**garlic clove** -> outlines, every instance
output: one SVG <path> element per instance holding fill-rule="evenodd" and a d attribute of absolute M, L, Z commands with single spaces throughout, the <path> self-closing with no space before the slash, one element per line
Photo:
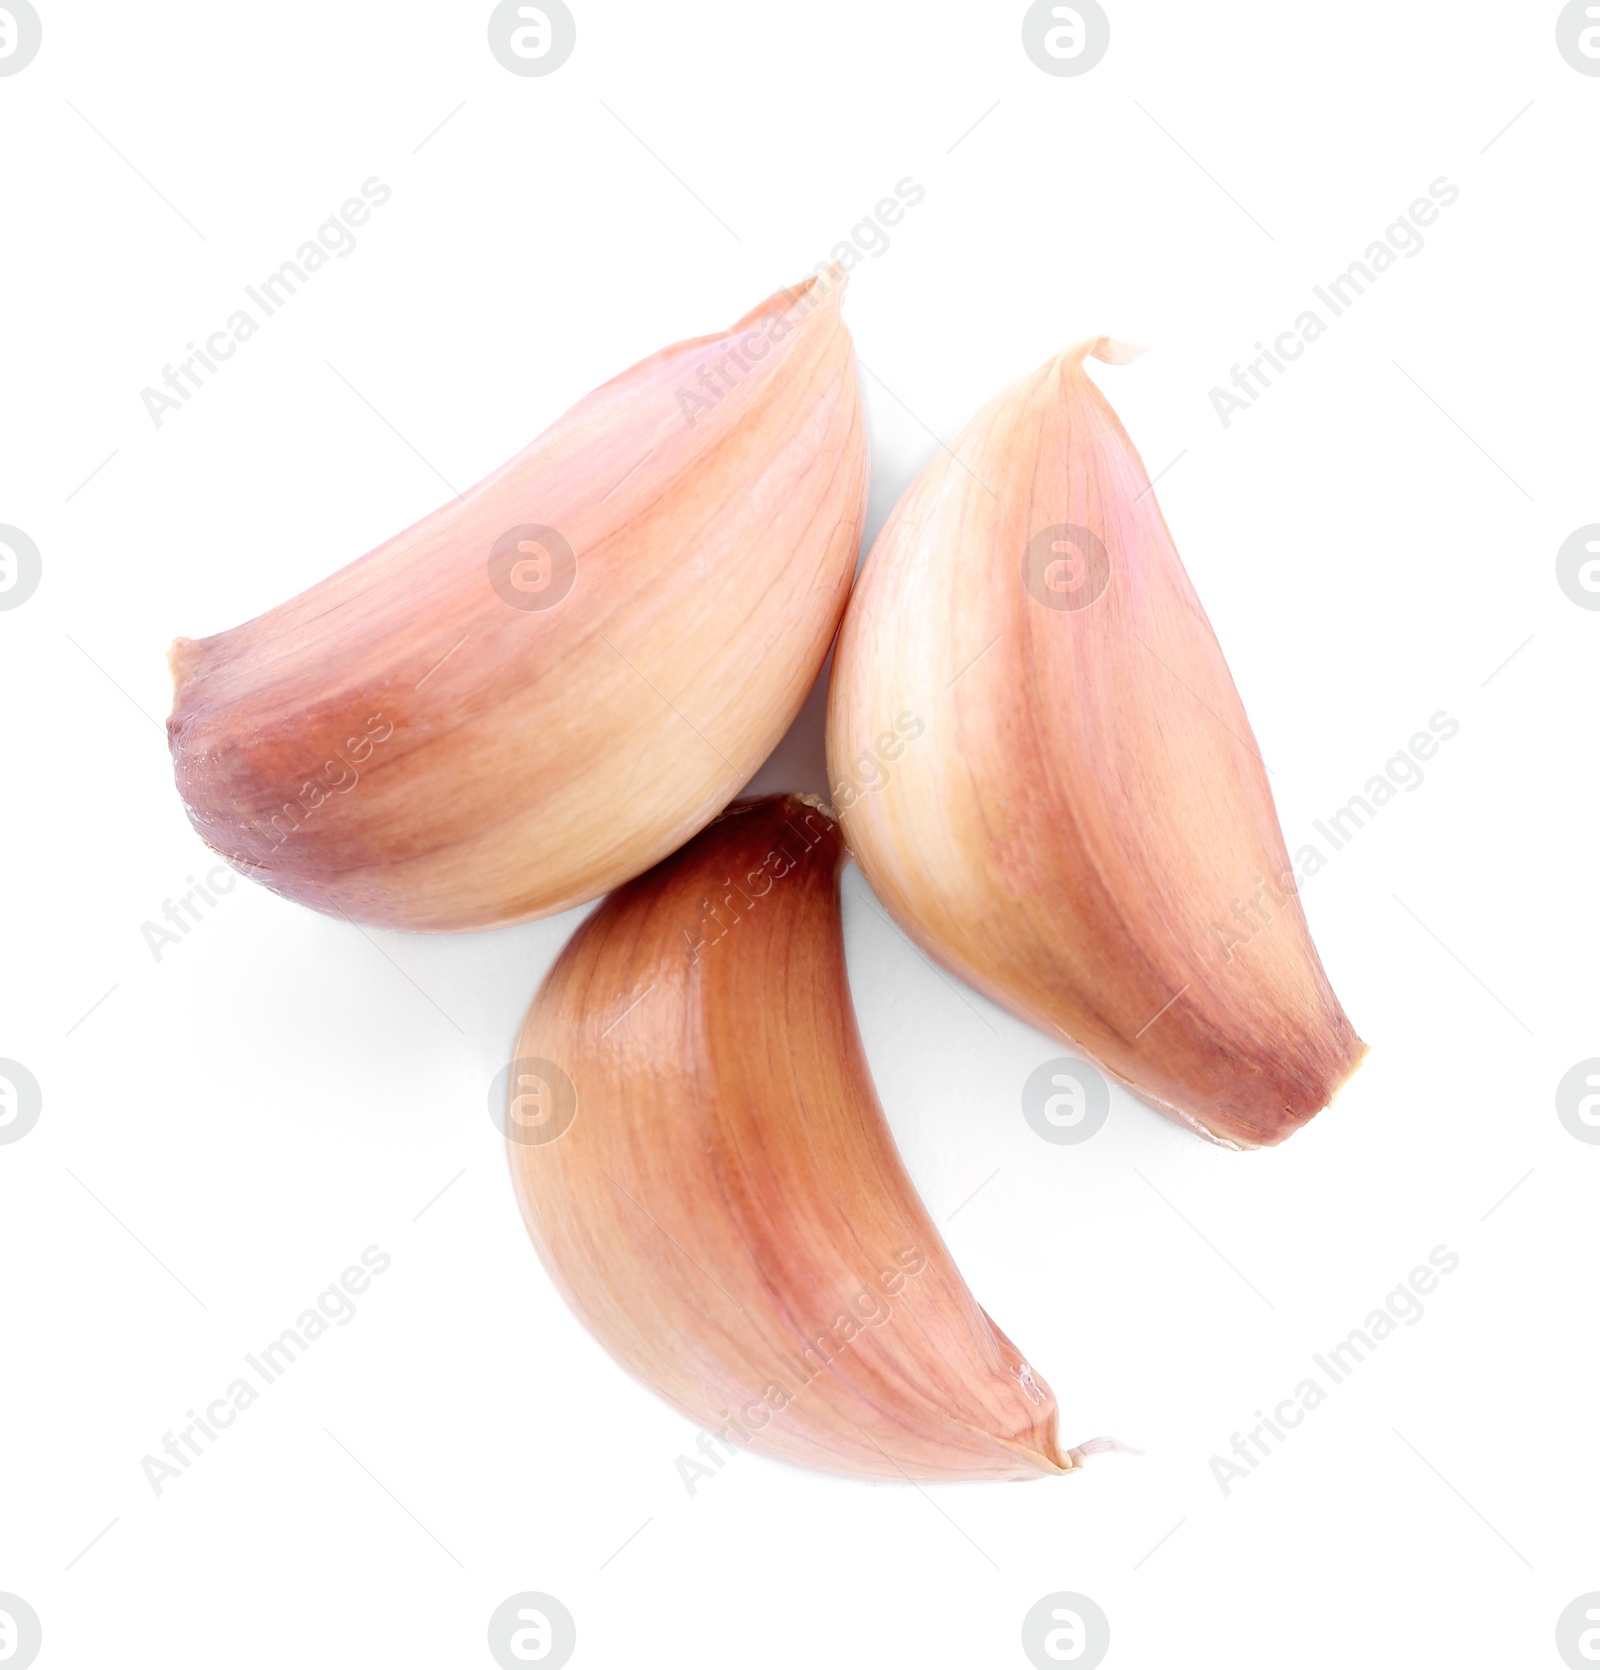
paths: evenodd
<path fill-rule="evenodd" d="M 1138 453 L 1083 365 L 1086 355 L 1121 364 L 1136 352 L 1100 337 L 1068 351 L 990 402 L 911 485 L 876 540 L 848 608 L 834 660 L 828 719 L 829 768 L 849 845 L 876 893 L 915 939 L 949 968 L 1042 1030 L 1067 1041 L 1165 1113 L 1231 1147 L 1276 1144 L 1326 1105 L 1366 1052 L 1330 988 L 1305 922 L 1260 754 L 1219 646 L 1180 561 Z M 897 747 L 885 781 L 860 793 L 855 769 L 906 711 L 920 716 L 926 738 Z"/>
<path fill-rule="evenodd" d="M 407 929 L 473 929 L 549 914 L 596 897 L 664 857 L 713 817 L 752 774 L 798 713 L 834 635 L 854 572 L 865 509 L 868 455 L 853 346 L 840 314 L 842 272 L 772 296 L 726 332 L 669 347 L 593 391 L 515 458 L 466 493 L 296 598 L 229 632 L 172 646 L 175 701 L 168 728 L 179 790 L 195 828 L 232 865 L 291 899 L 364 922 Z"/>
<path fill-rule="evenodd" d="M 839 873 L 844 849 L 835 823 L 812 801 L 787 795 L 737 804 L 679 853 L 615 894 L 585 920 L 550 971 L 523 1024 L 509 1077 L 508 1150 L 514 1187 L 537 1252 L 575 1314 L 624 1368 L 719 1440 L 823 1471 L 886 1479 L 1025 1478 L 1073 1469 L 1094 1446 L 1061 1452 L 1054 1396 L 972 1297 L 906 1175 L 876 1098 L 849 998 L 840 918 Z"/>

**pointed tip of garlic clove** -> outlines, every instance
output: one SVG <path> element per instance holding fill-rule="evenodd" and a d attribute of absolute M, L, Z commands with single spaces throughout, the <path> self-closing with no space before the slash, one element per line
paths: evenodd
<path fill-rule="evenodd" d="M 1086 1440 L 1070 1447 L 1061 1447 L 1052 1430 L 1048 1449 L 1025 1444 L 1021 1447 L 1034 1468 L 1031 1476 L 1060 1477 L 1083 1471 L 1090 1459 L 1099 1454 L 1123 1454 L 1142 1457 L 1146 1452 L 1142 1449 L 1108 1436 L 1101 1436 Z"/>
<path fill-rule="evenodd" d="M 1142 1456 L 1145 1452 L 1141 1449 L 1111 1437 L 1103 1436 L 1087 1440 L 1066 1450 L 1064 1454 L 1065 1463 L 1061 1471 L 1068 1472 L 1081 1470 L 1092 1456 L 1104 1453 L 1118 1453 Z"/>
<path fill-rule="evenodd" d="M 848 286 L 849 278 L 848 270 L 837 260 L 829 260 L 820 272 L 814 271 L 810 278 L 825 278 L 842 290 Z"/>
<path fill-rule="evenodd" d="M 839 261 L 829 261 L 823 271 L 815 272 L 802 282 L 801 289 L 805 291 L 816 290 L 819 295 L 832 295 L 836 301 L 841 300 L 850 283 L 848 271 Z"/>
<path fill-rule="evenodd" d="M 782 287 L 772 293 L 735 323 L 725 334 L 731 337 L 777 314 L 785 314 L 807 302 L 805 310 L 808 314 L 818 304 L 828 304 L 838 311 L 849 282 L 847 273 L 838 262 L 830 262 L 824 272 L 815 272 L 794 284 Z"/>
<path fill-rule="evenodd" d="M 1080 370 L 1086 358 L 1092 357 L 1105 363 L 1119 365 L 1132 363 L 1145 353 L 1147 345 L 1127 343 L 1107 336 L 1087 337 L 1058 355 L 1054 363 L 1064 372 Z"/>
<path fill-rule="evenodd" d="M 802 804 L 823 815 L 834 825 L 839 825 L 839 818 L 831 803 L 821 796 L 808 792 L 794 791 L 791 797 Z"/>

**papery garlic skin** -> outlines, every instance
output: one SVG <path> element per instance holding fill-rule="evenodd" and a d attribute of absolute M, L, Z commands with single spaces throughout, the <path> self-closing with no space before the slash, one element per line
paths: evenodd
<path fill-rule="evenodd" d="M 506 1133 L 514 1187 L 538 1253 L 576 1315 L 622 1366 L 714 1436 L 790 1462 L 826 1471 L 882 1479 L 1019 1479 L 1069 1470 L 1098 1444 L 1061 1452 L 1054 1396 L 973 1299 L 906 1175 L 873 1089 L 848 992 L 838 896 L 843 841 L 819 806 L 789 795 L 736 804 L 681 852 L 614 895 L 584 921 L 544 981 L 516 1042 Z"/>
<path fill-rule="evenodd" d="M 172 647 L 176 697 L 168 727 L 178 786 L 195 829 L 231 864 L 288 898 L 360 921 L 404 929 L 469 930 L 548 914 L 596 897 L 663 858 L 715 815 L 751 776 L 797 714 L 833 638 L 853 574 L 865 510 L 868 453 L 853 346 L 839 311 L 844 276 L 837 271 L 767 300 L 724 334 L 678 343 L 594 390 L 514 459 L 463 495 L 300 596 L 229 632 Z"/>
<path fill-rule="evenodd" d="M 829 781 L 850 784 L 853 766 L 903 709 L 922 716 L 927 734 L 902 752 L 881 788 L 840 798 L 845 837 L 877 895 L 923 947 L 979 989 L 1123 1080 L 1142 1098 L 1222 1143 L 1245 1148 L 1279 1142 L 1329 1102 L 1365 1052 L 1329 985 L 1305 924 L 1261 757 L 1220 648 L 1181 564 L 1137 451 L 1082 365 L 1086 355 L 1121 363 L 1134 352 L 1100 337 L 1060 356 L 989 403 L 911 485 L 879 535 L 854 590 L 834 659 L 828 721 Z"/>

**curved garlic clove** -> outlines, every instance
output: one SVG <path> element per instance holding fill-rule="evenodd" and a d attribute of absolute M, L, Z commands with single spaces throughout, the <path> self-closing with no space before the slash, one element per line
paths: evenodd
<path fill-rule="evenodd" d="M 524 1022 L 510 1075 L 507 1133 L 514 1188 L 539 1255 L 576 1315 L 626 1369 L 714 1436 L 800 1465 L 863 1477 L 926 1479 L 1023 1478 L 1073 1469 L 1095 1446 L 1061 1452 L 1054 1396 L 973 1299 L 905 1173 L 872 1086 L 848 993 L 838 899 L 843 845 L 834 822 L 809 801 L 789 795 L 736 804 L 685 849 L 617 893 L 586 919 L 549 973 Z"/>
<path fill-rule="evenodd" d="M 829 764 L 849 846 L 878 895 L 915 939 L 958 974 L 1044 1031 L 1065 1039 L 1173 1117 L 1233 1147 L 1277 1143 L 1326 1105 L 1366 1053 L 1325 978 L 1297 894 L 1262 761 L 1219 646 L 1180 562 L 1140 458 L 1108 403 L 1082 369 L 1085 355 L 1121 362 L 1134 352 L 1101 338 L 1065 353 L 991 402 L 909 488 L 876 541 L 851 600 L 834 660 L 828 719 Z M 908 744 L 894 730 L 904 713 L 916 714 L 927 735 Z M 864 779 L 857 761 L 892 758 Z"/>
<path fill-rule="evenodd" d="M 853 346 L 838 309 L 844 285 L 820 279 L 771 297 L 722 335 L 683 342 L 647 359 L 588 395 L 514 459 L 457 499 L 301 595 L 233 631 L 172 647 L 176 697 L 168 727 L 178 786 L 196 830 L 231 864 L 289 898 L 361 921 L 410 929 L 471 929 L 545 915 L 598 896 L 664 857 L 713 817 L 752 774 L 797 714 L 834 635 L 854 572 L 866 502 L 866 442 Z"/>

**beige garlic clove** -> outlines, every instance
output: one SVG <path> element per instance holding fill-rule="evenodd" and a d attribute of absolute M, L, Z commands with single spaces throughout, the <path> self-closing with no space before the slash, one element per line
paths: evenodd
<path fill-rule="evenodd" d="M 834 660 L 828 719 L 829 771 L 850 848 L 879 897 L 923 947 L 981 990 L 1125 1081 L 1145 1100 L 1229 1146 L 1276 1144 L 1326 1105 L 1366 1053 L 1324 975 L 1297 896 L 1263 763 L 1219 645 L 1180 562 L 1139 455 L 1082 364 L 1086 355 L 1120 364 L 1134 353 L 1101 337 L 1063 354 L 988 404 L 908 489 L 877 539 L 853 594 Z M 895 734 L 896 717 L 911 712 L 926 733 L 909 743 Z"/>
<path fill-rule="evenodd" d="M 178 787 L 196 830 L 228 862 L 288 898 L 361 921 L 405 929 L 474 929 L 548 914 L 596 897 L 662 859 L 715 815 L 749 778 L 795 717 L 822 663 L 844 606 L 859 549 L 867 480 L 866 440 L 853 346 L 839 310 L 843 276 L 837 271 L 765 301 L 725 333 L 669 347 L 595 390 L 511 461 L 457 499 L 291 601 L 228 633 L 172 647 L 176 695 L 168 728 Z"/>
<path fill-rule="evenodd" d="M 1024 1478 L 1070 1470 L 1104 1441 L 1061 1452 L 1054 1395 L 973 1299 L 907 1177 L 875 1095 L 849 998 L 840 917 L 841 836 L 825 811 L 790 795 L 736 804 L 682 851 L 615 894 L 584 921 L 549 973 L 522 1027 L 509 1077 L 508 1148 L 515 1190 L 538 1253 L 575 1314 L 623 1367 L 715 1437 L 809 1468 L 884 1479 Z"/>

